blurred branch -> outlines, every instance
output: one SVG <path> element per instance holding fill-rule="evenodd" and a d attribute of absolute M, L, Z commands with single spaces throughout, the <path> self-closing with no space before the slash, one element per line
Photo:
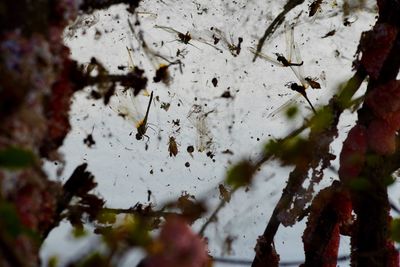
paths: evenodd
<path fill-rule="evenodd" d="M 257 45 L 257 48 L 256 53 L 254 53 L 253 63 L 257 58 L 258 56 L 261 51 L 264 44 L 267 38 L 274 33 L 277 28 L 282 24 L 285 19 L 286 14 L 294 8 L 304 2 L 304 0 L 288 0 L 288 2 L 286 3 L 282 12 L 278 14 L 278 15 L 273 21 L 270 25 L 265 31 L 263 36 L 259 41 Z"/>
<path fill-rule="evenodd" d="M 81 3 L 80 8 L 82 11 L 90 13 L 94 10 L 105 9 L 113 5 L 120 4 L 125 4 L 129 5 L 129 9 L 127 9 L 131 12 L 133 12 L 136 7 L 138 7 L 139 3 L 141 0 L 108 0 L 104 1 L 94 0 L 84 0 L 82 4 Z"/>
<path fill-rule="evenodd" d="M 218 257 L 212 257 L 213 261 L 218 263 L 225 264 L 243 266 L 248 266 L 252 264 L 252 260 L 238 259 L 234 259 Z M 302 265 L 304 261 L 299 260 L 295 261 L 283 261 L 279 263 L 279 266 L 297 266 Z M 338 262 L 346 261 L 350 259 L 350 255 L 342 255 L 344 256 L 339 256 L 337 259 Z"/>
<path fill-rule="evenodd" d="M 201 236 L 203 236 L 206 229 L 210 223 L 216 220 L 217 216 L 217 215 L 221 209 L 225 206 L 228 201 L 224 198 L 222 198 L 219 204 L 210 216 L 203 225 L 200 230 L 198 234 Z M 229 193 L 231 197 L 231 194 L 232 196 L 235 191 L 236 193 L 237 188 L 235 188 Z"/>
<path fill-rule="evenodd" d="M 57 226 L 64 217 L 61 215 L 63 211 L 67 209 L 71 201 L 74 196 L 81 195 L 91 190 L 97 185 L 94 181 L 94 176 L 90 172 L 86 170 L 87 164 L 85 163 L 78 166 L 74 171 L 70 177 L 66 182 L 63 187 L 63 192 L 61 196 L 58 200 L 57 209 L 55 215 L 53 219 L 53 223 L 45 230 L 42 236 L 42 241 L 48 236 L 49 232 Z"/>
<path fill-rule="evenodd" d="M 330 110 L 332 117 L 330 124 L 326 126 L 323 130 L 313 128 L 311 122 L 314 122 L 313 118 L 308 122 L 285 138 L 279 141 L 281 145 L 287 140 L 298 134 L 307 127 L 311 127 L 310 135 L 306 146 L 310 150 L 301 165 L 297 165 L 294 170 L 290 173 L 286 187 L 283 190 L 281 197 L 276 205 L 265 230 L 262 236 L 258 239 L 256 253 L 252 267 L 265 266 L 266 262 L 273 249 L 273 240 L 281 222 L 278 216 L 281 212 L 287 210 L 290 206 L 294 197 L 295 196 L 305 180 L 309 175 L 309 170 L 315 168 L 318 163 L 322 160 L 326 161 L 324 165 L 328 166 L 330 159 L 325 157 L 329 154 L 329 149 L 330 145 L 337 136 L 337 124 L 341 114 L 351 101 L 350 100 L 367 75 L 361 67 L 347 83 L 338 96 L 332 98 L 330 102 L 317 113 L 314 117 L 324 110 Z M 259 161 L 258 166 L 274 156 L 271 154 L 267 154 Z"/>
<path fill-rule="evenodd" d="M 102 211 L 105 212 L 110 212 L 116 214 L 134 214 L 139 215 L 143 217 L 167 217 L 173 215 L 181 215 L 181 214 L 173 212 L 168 212 L 160 210 L 159 211 L 155 210 L 149 209 L 148 210 L 146 206 L 143 210 L 141 207 L 144 207 L 140 204 L 133 207 L 125 209 L 121 208 L 103 208 Z"/>

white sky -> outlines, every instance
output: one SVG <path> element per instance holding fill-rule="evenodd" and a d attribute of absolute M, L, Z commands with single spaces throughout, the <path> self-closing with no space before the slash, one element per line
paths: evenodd
<path fill-rule="evenodd" d="M 88 100 L 86 92 L 78 92 L 74 98 L 71 114 L 72 129 L 61 149 L 65 156 L 66 162 L 63 173 L 55 179 L 66 180 L 77 165 L 87 162 L 98 183 L 97 193 L 105 198 L 107 207 L 129 208 L 137 202 L 147 203 L 147 189 L 153 192 L 152 204 L 162 205 L 167 200 L 176 199 L 184 190 L 198 198 L 207 200 L 211 211 L 218 203 L 218 185 L 223 180 L 228 166 L 242 158 L 255 158 L 261 151 L 267 139 L 280 137 L 300 124 L 311 111 L 303 100 L 298 106 L 302 114 L 294 121 L 287 121 L 282 112 L 271 119 L 268 115 L 295 94 L 285 87 L 286 83 L 297 80 L 288 68 L 272 67 L 270 63 L 260 59 L 253 63 L 251 54 L 246 48 L 255 46 L 266 28 L 281 9 L 283 1 L 228 1 L 148 0 L 143 2 L 138 10 L 144 12 L 139 16 L 144 38 L 148 44 L 165 57 L 170 58 L 175 56 L 177 49 L 186 49 L 187 54 L 183 60 L 183 74 L 175 67 L 170 68 L 173 79 L 169 87 L 153 83 L 154 64 L 165 63 L 161 60 L 152 63 L 139 49 L 137 41 L 128 30 L 127 19 L 136 20 L 120 5 L 93 15 L 99 21 L 88 29 L 84 35 L 78 30 L 75 37 L 66 40 L 74 59 L 86 64 L 93 55 L 113 73 L 118 73 L 117 65 L 128 65 L 126 46 L 133 47 L 134 64 L 145 69 L 149 80 L 148 89 L 163 102 L 171 103 L 170 109 L 166 111 L 160 108 L 160 102 L 152 101 L 149 119 L 149 149 L 145 151 L 145 141 L 137 141 L 130 133 L 135 130 L 133 122 L 120 118 L 115 112 L 98 101 Z M 374 13 L 358 11 L 353 14 L 354 23 L 349 27 L 344 27 L 340 9 L 341 2 L 336 6 L 330 1 L 326 1 L 316 19 L 308 19 L 307 2 L 289 13 L 288 18 L 290 22 L 303 10 L 295 27 L 295 38 L 302 56 L 306 76 L 318 77 L 323 89 L 309 91 L 309 97 L 315 107 L 325 104 L 336 91 L 339 85 L 352 76 L 351 65 L 361 32 L 370 28 L 374 23 Z M 210 225 L 205 234 L 210 240 L 209 247 L 212 255 L 221 257 L 224 238 L 229 235 L 236 237 L 231 257 L 252 260 L 257 236 L 262 233 L 284 185 L 290 168 L 282 168 L 275 162 L 264 165 L 248 192 L 240 191 L 235 194 L 231 202 L 219 213 L 218 222 Z M 169 26 L 183 32 L 188 31 L 205 39 L 210 37 L 210 27 L 217 27 L 235 40 L 240 36 L 244 39 L 242 51 L 238 57 L 234 57 L 226 50 L 222 53 L 207 45 L 194 41 L 192 46 L 175 41 L 175 35 L 153 27 L 156 25 Z M 62 264 L 70 257 L 76 256 L 95 244 L 96 237 L 75 241 L 67 237 L 71 229 L 68 223 L 63 223 L 60 227 L 52 231 L 41 252 L 44 259 L 52 255 L 59 255 Z M 194 103 L 202 105 L 205 111 L 212 111 L 205 122 L 213 140 L 212 149 L 215 154 L 215 163 L 203 153 L 195 152 L 192 158 L 186 151 L 187 145 L 196 145 L 197 133 L 192 121 L 187 118 L 188 112 Z M 304 228 L 304 221 L 291 228 L 280 228 L 275 242 L 282 261 L 303 259 L 302 246 L 300 235 Z M 270 55 L 276 52 L 285 53 L 285 38 L 282 25 L 265 45 L 262 52 Z M 337 153 L 354 117 L 346 113 L 340 123 L 341 135 L 331 148 Z M 172 135 L 177 139 L 179 152 L 175 159 L 168 156 L 168 138 Z M 82 140 L 91 132 L 97 144 L 92 148 L 85 147 Z M 149 98 L 141 95 L 136 104 L 143 115 Z M 218 97 L 228 88 L 234 96 L 233 100 Z M 52 163 L 45 163 L 50 175 L 56 177 L 56 170 Z M 139 258 L 133 253 L 125 265 L 132 266 Z M 321 186 L 329 184 L 335 173 L 328 173 Z M 178 133 L 171 122 L 180 118 L 181 128 Z M 337 33 L 330 38 L 321 39 L 325 34 L 334 29 Z M 194 223 L 193 229 L 198 230 L 204 222 L 205 218 Z M 94 40 L 96 28 L 103 33 L 99 40 Z M 214 87 L 211 81 L 215 76 L 218 80 L 218 86 Z M 222 154 L 228 147 L 235 155 Z M 185 167 L 186 162 L 190 162 L 190 168 Z M 335 55 L 335 50 L 339 50 L 340 56 Z"/>

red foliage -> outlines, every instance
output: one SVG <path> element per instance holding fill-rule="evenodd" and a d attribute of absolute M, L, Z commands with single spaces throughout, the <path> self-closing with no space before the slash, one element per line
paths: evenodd
<path fill-rule="evenodd" d="M 340 226 L 350 224 L 352 220 L 351 211 L 352 213 L 352 205 L 348 194 L 342 190 L 338 182 L 334 182 L 333 185 L 320 191 L 314 199 L 311 206 L 311 210 L 308 218 L 307 225 L 302 237 L 304 245 L 304 249 L 306 257 L 306 263 L 302 266 L 313 266 L 315 265 L 327 267 L 336 267 L 340 236 Z"/>
<path fill-rule="evenodd" d="M 392 48 L 397 35 L 398 29 L 394 26 L 390 24 L 384 23 L 377 23 L 371 31 L 364 32 L 360 43 L 359 49 L 362 53 L 361 63 L 369 75 L 374 79 L 378 78 L 379 74 L 384 62 L 386 59 Z"/>
<path fill-rule="evenodd" d="M 394 153 L 396 149 L 396 130 L 391 127 L 388 123 L 382 120 L 377 119 L 371 122 L 368 127 L 368 142 L 369 148 L 377 154 L 382 155 L 389 155 Z"/>
<path fill-rule="evenodd" d="M 395 248 L 394 243 L 393 241 L 388 241 L 386 245 L 387 249 L 389 253 L 387 264 L 386 266 L 391 267 L 398 267 L 400 264 L 399 251 Z"/>
<path fill-rule="evenodd" d="M 367 133 L 365 127 L 361 125 L 355 125 L 349 132 L 347 137 L 343 144 L 343 147 L 340 156 L 340 161 L 339 176 L 342 182 L 347 182 L 351 179 L 357 177 L 362 169 L 365 159 L 365 154 L 367 150 Z"/>
<path fill-rule="evenodd" d="M 170 217 L 164 225 L 158 238 L 155 242 L 155 251 L 147 258 L 142 262 L 142 266 L 149 267 L 157 267 L 161 266 L 166 267 L 204 267 L 209 266 L 210 262 L 207 252 L 207 247 L 204 241 L 197 235 L 193 233 L 187 224 L 183 219 L 176 217 Z"/>
<path fill-rule="evenodd" d="M 370 107 L 373 112 L 377 117 L 387 121 L 393 129 L 400 129 L 400 81 L 394 80 L 382 85 L 375 88 L 372 92 L 368 94 L 365 101 L 368 107 Z"/>
<path fill-rule="evenodd" d="M 255 248 L 256 253 L 256 257 L 260 255 L 262 256 L 251 266 L 256 267 L 266 266 L 265 265 L 265 263 L 268 263 L 268 266 L 273 267 L 278 267 L 279 265 L 280 257 L 276 250 L 274 246 L 266 241 L 264 237 L 265 236 L 259 236 L 257 240 L 257 244 Z M 262 254 L 261 250 L 263 250 Z"/>
<path fill-rule="evenodd" d="M 21 188 L 18 193 L 15 202 L 16 208 L 20 218 L 22 224 L 28 228 L 33 229 L 37 229 L 38 225 L 38 220 L 37 215 L 39 211 L 40 207 L 40 193 L 35 187 L 31 186 L 26 186 Z"/>
<path fill-rule="evenodd" d="M 370 93 L 366 96 L 366 104 L 372 111 L 377 118 L 371 122 L 368 128 L 368 143 L 370 148 L 379 155 L 385 155 L 394 154 L 396 147 L 395 141 L 396 137 L 396 131 L 400 129 L 400 81 L 394 80 L 377 87 Z"/>
<path fill-rule="evenodd" d="M 46 137 L 46 141 L 42 150 L 43 155 L 47 156 L 54 150 L 61 146 L 64 139 L 71 127 L 69 122 L 69 118 L 70 100 L 75 90 L 75 85 L 69 80 L 72 61 L 66 57 L 64 60 L 63 69 L 58 79 L 51 88 L 52 92 L 49 103 L 47 108 L 48 128 L 48 133 Z"/>
<path fill-rule="evenodd" d="M 62 42 L 62 31 L 68 20 L 72 18 L 77 12 L 77 1 L 64 0 L 66 1 L 54 1 L 46 7 L 46 3 L 42 4 L 43 9 L 37 10 L 30 10 L 30 14 L 49 19 L 47 27 L 38 28 L 33 17 L 29 24 L 33 27 L 25 27 L 35 31 L 28 33 L 23 27 L 10 28 L 6 31 L 0 31 L 0 52 L 1 56 L 0 73 L 1 86 L 0 95 L 0 149 L 11 146 L 19 147 L 29 151 L 39 158 L 39 150 L 42 143 L 50 143 L 57 138 L 57 145 L 61 143 L 69 129 L 68 118 L 68 112 L 72 90 L 68 75 L 70 63 L 69 52 Z M 0 266 L 39 266 L 39 247 L 41 239 L 55 223 L 58 198 L 61 194 L 61 185 L 55 182 L 50 181 L 42 169 L 38 161 L 33 165 L 20 170 L 0 170 L 0 199 L 12 203 L 23 229 L 11 237 L 6 229 L 0 229 L 0 242 L 2 246 L 0 261 Z M 7 0 L 2 6 L 4 15 L 9 17 L 14 15 L 6 12 L 13 7 Z M 53 10 L 59 10 L 63 14 L 59 14 Z M 31 4 L 33 8 L 40 6 Z M 21 8 L 21 12 L 28 9 Z M 27 233 L 36 233 L 34 236 Z M 51 148 L 56 149 L 58 145 Z M 4 218 L 0 218 L 1 223 Z"/>

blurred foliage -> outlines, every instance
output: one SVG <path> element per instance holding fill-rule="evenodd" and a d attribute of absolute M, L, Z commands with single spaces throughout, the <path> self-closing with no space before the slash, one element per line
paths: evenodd
<path fill-rule="evenodd" d="M 11 203 L 3 201 L 0 201 L 0 228 L 3 229 L 7 229 L 7 233 L 14 237 L 14 238 L 18 236 L 23 230 L 21 223 L 15 208 Z"/>
<path fill-rule="evenodd" d="M 280 160 L 283 165 L 302 165 L 310 152 L 310 147 L 307 140 L 299 136 L 295 136 L 293 137 L 284 139 L 279 141 L 271 140 L 266 144 L 264 150 L 266 155 L 271 155 Z"/>
<path fill-rule="evenodd" d="M 390 233 L 392 240 L 396 241 L 396 242 L 400 243 L 400 218 L 394 218 L 396 219 L 392 219 L 390 227 Z"/>
<path fill-rule="evenodd" d="M 333 114 L 333 110 L 329 107 L 325 107 L 322 109 L 318 110 L 317 114 L 311 119 L 311 129 L 315 132 L 320 132 L 322 131 L 331 125 L 332 125 L 333 119 L 334 119 Z"/>
<path fill-rule="evenodd" d="M 241 187 L 248 186 L 251 182 L 254 171 L 254 166 L 248 161 L 245 160 L 240 162 L 235 165 L 227 172 L 226 183 L 231 186 L 235 189 Z"/>
<path fill-rule="evenodd" d="M 17 169 L 25 168 L 33 165 L 35 161 L 35 156 L 31 151 L 17 147 L 12 146 L 7 148 L 0 150 L 0 167 L 1 167 L 14 170 Z"/>
<path fill-rule="evenodd" d="M 59 260 L 57 256 L 53 256 L 49 258 L 47 265 L 49 267 L 57 267 L 59 264 Z"/>
<path fill-rule="evenodd" d="M 78 226 L 76 227 L 74 227 L 72 231 L 72 236 L 75 238 L 81 238 L 87 236 L 88 233 L 87 232 L 83 226 L 82 227 Z"/>
<path fill-rule="evenodd" d="M 288 119 L 293 119 L 298 115 L 299 111 L 298 107 L 296 106 L 298 105 L 293 105 L 295 106 L 291 106 L 286 110 L 285 114 Z"/>
<path fill-rule="evenodd" d="M 351 190 L 358 191 L 363 191 L 367 190 L 371 187 L 371 183 L 366 179 L 362 177 L 357 177 L 349 182 L 349 185 L 348 185 Z"/>

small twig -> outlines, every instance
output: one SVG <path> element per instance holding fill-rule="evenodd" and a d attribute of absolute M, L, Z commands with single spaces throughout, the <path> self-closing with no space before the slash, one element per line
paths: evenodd
<path fill-rule="evenodd" d="M 137 208 L 133 207 L 131 208 L 125 208 L 127 209 L 119 208 L 103 208 L 102 211 L 107 212 L 109 212 L 117 214 L 137 214 L 144 217 L 167 217 L 171 215 L 180 215 L 180 214 L 173 212 L 166 212 L 161 210 L 159 211 L 148 210 L 150 211 L 142 210 L 138 210 Z"/>
<path fill-rule="evenodd" d="M 239 265 L 249 266 L 253 263 L 252 262 L 251 260 L 239 259 L 234 259 L 218 257 L 212 257 L 213 262 L 217 262 L 222 264 Z M 280 266 L 298 266 L 304 263 L 304 261 L 299 260 L 296 260 L 292 261 L 284 261 L 279 263 Z M 351 258 L 350 255 L 344 255 L 337 258 L 337 260 L 338 262 L 345 261 L 349 260 Z"/>
<path fill-rule="evenodd" d="M 65 218 L 62 214 L 63 211 L 67 209 L 73 197 L 79 193 L 85 185 L 92 183 L 94 177 L 90 172 L 86 170 L 87 166 L 87 162 L 78 166 L 74 171 L 70 177 L 66 182 L 63 187 L 63 194 L 59 199 L 57 205 L 57 209 L 54 216 L 52 224 L 43 232 L 42 239 L 43 240 L 48 236 L 49 232 L 59 224 L 61 220 Z"/>
<path fill-rule="evenodd" d="M 210 223 L 214 221 L 215 220 L 218 213 L 225 205 L 227 202 L 226 203 L 225 199 L 221 199 L 221 200 L 219 204 L 216 208 L 211 215 L 203 225 L 200 230 L 198 234 L 201 236 L 203 236 L 204 232 Z M 237 190 L 235 189 L 230 193 L 232 194 Z"/>

